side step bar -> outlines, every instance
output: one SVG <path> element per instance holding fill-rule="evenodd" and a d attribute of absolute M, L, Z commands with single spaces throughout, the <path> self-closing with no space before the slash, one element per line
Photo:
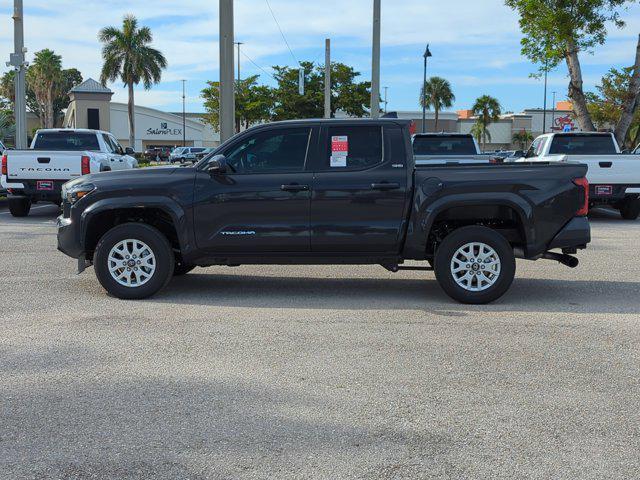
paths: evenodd
<path fill-rule="evenodd" d="M 401 270 L 425 271 L 430 271 L 434 270 L 430 267 L 416 266 L 405 266 L 394 264 L 379 264 L 384 268 L 389 271 L 395 273 Z"/>

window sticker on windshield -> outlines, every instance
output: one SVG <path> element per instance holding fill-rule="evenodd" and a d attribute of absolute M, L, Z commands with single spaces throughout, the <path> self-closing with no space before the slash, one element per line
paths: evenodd
<path fill-rule="evenodd" d="M 348 145 L 348 136 L 331 136 L 331 146 L 330 167 L 347 167 Z"/>

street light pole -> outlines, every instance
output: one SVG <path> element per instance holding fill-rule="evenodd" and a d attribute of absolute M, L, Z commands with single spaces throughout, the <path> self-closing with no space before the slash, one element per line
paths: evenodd
<path fill-rule="evenodd" d="M 14 115 L 16 124 L 15 143 L 17 149 L 27 149 L 26 106 L 26 92 L 25 81 L 27 64 L 25 61 L 25 57 L 23 21 L 23 4 L 22 0 L 14 0 L 14 11 L 13 15 L 14 25 L 14 52 L 10 56 L 10 60 L 6 66 L 13 66 L 16 72 L 14 90 L 15 95 L 14 108 Z"/>
<path fill-rule="evenodd" d="M 185 100 L 185 88 L 186 80 L 182 80 L 182 108 L 182 119 L 183 127 L 182 131 L 183 137 L 182 146 L 185 147 L 186 145 L 186 121 Z"/>
<path fill-rule="evenodd" d="M 424 59 L 423 77 L 423 81 L 421 93 L 422 97 L 421 96 L 422 104 L 422 133 L 426 133 L 426 81 L 427 63 L 427 59 L 432 56 L 432 55 L 429 49 L 429 44 L 427 44 L 425 51 L 423 55 Z"/>
<path fill-rule="evenodd" d="M 234 82 L 234 37 L 233 0 L 219 0 L 219 23 L 220 77 L 220 110 L 219 114 L 220 128 L 220 140 L 222 143 L 234 135 L 235 115 Z"/>
<path fill-rule="evenodd" d="M 240 75 L 240 46 L 245 43 L 243 42 L 234 42 L 235 45 L 237 45 L 237 82 L 239 83 L 241 78 Z"/>
<path fill-rule="evenodd" d="M 384 112 L 386 115 L 387 111 L 387 103 L 388 105 L 387 96 L 388 86 L 385 86 L 384 89 Z"/>
<path fill-rule="evenodd" d="M 325 41 L 325 62 L 324 85 L 324 118 L 331 118 L 331 61 L 330 44 L 330 40 L 328 37 Z"/>
<path fill-rule="evenodd" d="M 545 59 L 544 76 L 544 90 L 543 113 L 543 129 L 542 134 L 546 133 L 546 123 L 547 101 L 547 88 L 548 66 L 548 59 Z"/>
<path fill-rule="evenodd" d="M 373 33 L 372 56 L 372 68 L 371 91 L 370 104 L 371 118 L 379 118 L 380 97 L 380 49 L 381 9 L 381 0 L 373 0 Z"/>
<path fill-rule="evenodd" d="M 556 101 L 556 91 L 554 91 L 552 92 L 553 96 L 552 114 L 551 125 L 551 129 L 552 131 L 555 123 L 555 119 Z"/>

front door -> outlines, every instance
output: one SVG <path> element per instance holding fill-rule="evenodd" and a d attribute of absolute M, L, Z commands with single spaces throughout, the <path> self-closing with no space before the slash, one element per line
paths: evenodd
<path fill-rule="evenodd" d="M 222 152 L 226 157 L 227 173 L 211 175 L 203 168 L 196 175 L 194 213 L 195 236 L 198 247 L 213 253 L 240 253 L 244 254 L 274 252 L 308 252 L 310 248 L 309 216 L 312 175 L 305 170 L 307 155 L 313 134 L 312 127 L 271 127 L 242 135 Z"/>
<path fill-rule="evenodd" d="M 395 124 L 384 125 L 374 124 L 356 126 L 337 123 L 323 128 L 317 162 L 314 169 L 313 193 L 310 218 L 312 231 L 311 248 L 313 252 L 331 252 L 337 254 L 398 253 L 404 226 L 408 180 L 405 149 L 401 127 Z"/>

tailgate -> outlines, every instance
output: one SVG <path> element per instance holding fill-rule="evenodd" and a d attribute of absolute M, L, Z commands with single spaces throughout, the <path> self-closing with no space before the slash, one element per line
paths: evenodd
<path fill-rule="evenodd" d="M 588 165 L 588 169 L 587 178 L 590 184 L 611 184 L 636 185 L 640 184 L 640 156 L 619 154 L 621 155 L 567 156 L 568 160 L 586 164 Z"/>
<path fill-rule="evenodd" d="M 7 151 L 7 177 L 8 181 L 14 181 L 36 179 L 59 180 L 67 180 L 81 176 L 81 157 L 87 153 L 81 152 L 75 152 L 36 150 L 25 150 L 21 151 Z"/>

